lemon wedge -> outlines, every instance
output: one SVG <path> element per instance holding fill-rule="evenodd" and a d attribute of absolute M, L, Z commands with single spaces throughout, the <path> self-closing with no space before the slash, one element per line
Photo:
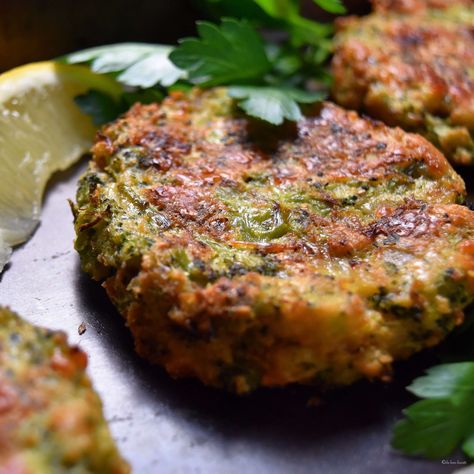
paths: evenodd
<path fill-rule="evenodd" d="M 39 221 L 42 197 L 47 181 L 55 171 L 64 170 L 80 157 L 91 146 L 96 128 L 92 123 L 92 119 L 82 113 L 74 101 L 74 97 L 91 89 L 98 90 L 117 97 L 121 91 L 121 86 L 109 77 L 95 74 L 86 67 L 45 62 L 28 64 L 0 75 L 0 273 L 9 259 L 11 247 L 27 240 L 36 227 Z"/>

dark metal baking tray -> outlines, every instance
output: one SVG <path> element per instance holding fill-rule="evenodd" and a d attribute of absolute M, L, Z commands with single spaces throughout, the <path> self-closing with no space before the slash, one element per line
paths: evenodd
<path fill-rule="evenodd" d="M 55 177 L 46 194 L 41 224 L 32 239 L 14 252 L 12 260 L 0 281 L 0 303 L 8 305 L 32 322 L 67 332 L 71 342 L 79 345 L 89 356 L 89 373 L 103 400 L 105 413 L 121 451 L 130 462 L 135 474 L 258 474 L 301 474 L 305 473 L 344 474 L 446 473 L 453 471 L 453 464 L 403 457 L 390 449 L 390 432 L 402 409 L 414 400 L 403 387 L 433 361 L 433 355 L 425 353 L 397 367 L 394 383 L 386 385 L 366 382 L 325 395 L 318 406 L 309 407 L 307 401 L 317 395 L 312 388 L 293 388 L 261 391 L 242 398 L 205 387 L 193 380 L 174 380 L 158 367 L 153 367 L 138 358 L 133 350 L 133 344 L 120 316 L 108 300 L 103 289 L 81 272 L 78 257 L 73 248 L 72 218 L 66 199 L 74 197 L 77 178 L 85 170 L 86 162 L 82 161 L 71 170 Z M 79 337 L 78 327 L 83 321 L 88 330 Z M 452 456 L 451 461 L 463 461 L 461 456 Z"/>

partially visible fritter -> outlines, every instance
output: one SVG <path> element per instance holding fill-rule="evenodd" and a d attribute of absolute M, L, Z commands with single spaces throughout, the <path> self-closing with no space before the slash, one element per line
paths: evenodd
<path fill-rule="evenodd" d="M 281 386 L 292 383 L 306 383 L 327 387 L 350 383 L 361 377 L 389 379 L 392 359 L 404 358 L 425 347 L 436 344 L 463 319 L 463 308 L 474 299 L 474 213 L 458 203 L 463 201 L 464 184 L 439 151 L 421 137 L 365 119 L 329 103 L 310 107 L 302 121 L 276 128 L 240 116 L 224 89 L 203 92 L 196 90 L 189 95 L 175 93 L 160 105 L 135 106 L 124 116 L 101 131 L 93 150 L 93 160 L 80 182 L 75 210 L 76 245 L 84 269 L 97 280 L 104 280 L 108 294 L 124 316 L 135 339 L 137 352 L 153 362 L 161 364 L 174 376 L 196 376 L 205 383 L 243 393 L 261 386 Z"/>
<path fill-rule="evenodd" d="M 334 76 L 333 96 L 337 102 L 345 107 L 362 111 L 391 125 L 398 125 L 409 131 L 421 133 L 443 151 L 452 162 L 459 164 L 474 164 L 474 0 L 374 0 L 374 14 L 361 18 L 351 17 L 338 20 L 332 71 Z"/>
<path fill-rule="evenodd" d="M 7 309 L 0 308 L 0 474 L 125 474 L 130 472 L 128 465 L 121 457 L 116 448 L 102 414 L 101 402 L 85 373 L 87 362 L 86 355 L 77 348 L 68 346 L 64 334 L 33 326 Z"/>

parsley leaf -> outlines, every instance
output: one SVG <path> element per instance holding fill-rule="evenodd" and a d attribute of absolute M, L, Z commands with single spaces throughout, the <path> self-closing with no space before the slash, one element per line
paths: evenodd
<path fill-rule="evenodd" d="M 247 19 L 254 25 L 262 26 L 271 24 L 275 25 L 274 19 L 270 16 L 259 6 L 255 0 L 193 0 L 208 18 L 219 19 L 225 17 L 231 17 L 239 19 Z"/>
<path fill-rule="evenodd" d="M 426 375 L 415 380 L 407 389 L 416 395 L 425 399 L 415 403 L 404 411 L 406 418 L 396 424 L 393 435 L 392 446 L 408 454 L 422 455 L 431 458 L 438 458 L 449 455 L 459 444 L 469 457 L 474 458 L 474 362 L 461 362 L 437 366 L 428 370 Z"/>
<path fill-rule="evenodd" d="M 266 55 L 263 43 L 260 37 L 247 21 L 238 21 L 234 19 L 223 19 L 220 26 L 207 22 L 198 22 L 197 27 L 200 38 L 191 38 L 183 39 L 180 44 L 170 55 L 171 61 L 178 67 L 187 71 L 189 80 L 195 84 L 206 86 L 261 79 L 270 69 L 271 65 Z"/>
<path fill-rule="evenodd" d="M 394 429 L 393 447 L 411 455 L 422 455 L 428 458 L 435 459 L 449 455 L 461 441 L 469 429 L 469 421 L 466 427 L 466 416 L 463 406 L 455 407 L 450 400 L 421 400 L 404 411 L 407 419 L 397 423 Z"/>
<path fill-rule="evenodd" d="M 346 13 L 346 9 L 341 0 L 313 0 L 313 2 L 321 8 L 325 10 L 330 13 L 337 14 L 342 14 Z"/>
<path fill-rule="evenodd" d="M 180 79 L 185 77 L 185 72 L 174 65 L 168 57 L 173 48 L 171 46 L 136 43 L 122 43 L 113 45 L 92 48 L 68 55 L 61 59 L 68 63 L 89 63 L 92 70 L 97 73 L 119 73 L 116 79 L 124 85 L 146 88 L 158 84 L 165 87 L 172 85 Z"/>
<path fill-rule="evenodd" d="M 62 60 L 69 63 L 88 63 L 94 72 L 112 75 L 126 87 L 116 108 L 120 113 L 134 100 L 142 102 L 162 99 L 158 85 L 169 90 L 176 87 L 190 87 L 197 84 L 202 87 L 221 85 L 229 86 L 229 93 L 247 114 L 279 126 L 285 120 L 299 120 L 302 116 L 299 103 L 313 102 L 322 98 L 322 93 L 311 93 L 303 90 L 312 81 L 312 88 L 326 87 L 326 73 L 322 65 L 328 54 L 326 35 L 330 26 L 308 20 L 300 16 L 298 0 L 254 0 L 253 5 L 278 24 L 287 24 L 294 34 L 292 42 L 264 44 L 259 34 L 247 20 L 224 18 L 220 25 L 204 22 L 197 22 L 198 38 L 186 38 L 174 49 L 169 46 L 135 43 L 128 43 L 92 48 L 65 56 Z M 114 103 L 110 99 L 94 90 L 76 99 L 83 111 L 92 115 L 96 124 L 107 122 L 113 118 Z M 308 43 L 304 49 L 299 47 L 298 42 L 306 39 Z"/>
<path fill-rule="evenodd" d="M 291 16 L 299 14 L 300 0 L 239 0 L 238 2 L 234 0 L 200 0 L 199 3 L 203 3 L 210 7 L 211 12 L 217 13 L 217 16 L 227 15 L 242 18 L 246 18 L 260 23 L 263 22 L 269 24 L 268 18 L 265 17 L 265 14 L 273 18 L 284 20 Z M 312 0 L 316 5 L 330 13 L 345 13 L 346 10 L 341 0 Z"/>
<path fill-rule="evenodd" d="M 117 77 L 120 82 L 130 86 L 138 86 L 144 88 L 150 87 L 156 84 L 159 84 L 164 87 L 169 87 L 185 76 L 185 72 L 176 67 L 168 57 L 173 48 L 163 46 L 161 51 L 153 53 L 132 65 Z"/>
<path fill-rule="evenodd" d="M 292 43 L 297 46 L 301 46 L 305 44 L 315 45 L 319 45 L 322 39 L 328 36 L 333 30 L 333 26 L 330 24 L 324 24 L 312 21 L 298 15 L 298 16 L 292 18 L 290 22 L 289 27 Z"/>
<path fill-rule="evenodd" d="M 233 86 L 229 88 L 229 95 L 239 100 L 238 105 L 249 115 L 267 121 L 275 125 L 280 125 L 286 119 L 296 121 L 303 118 L 298 103 L 310 103 L 322 99 L 324 95 L 320 93 L 312 93 L 301 90 L 291 88 L 287 88 L 248 86 Z"/>
<path fill-rule="evenodd" d="M 279 0 L 254 0 L 254 2 L 260 6 L 266 13 L 273 17 L 283 19 L 286 17 L 290 17 L 298 14 L 299 8 L 299 4 L 298 0 L 287 0 L 283 1 Z"/>
<path fill-rule="evenodd" d="M 310 45 L 318 46 L 321 39 L 327 37 L 333 30 L 332 25 L 314 21 L 304 17 L 300 13 L 300 4 L 299 0 L 240 0 L 237 2 L 234 0 L 207 0 L 207 3 L 210 8 L 211 12 L 218 13 L 218 16 L 224 14 L 246 18 L 254 24 L 280 30 L 284 30 L 289 33 L 289 42 L 296 46 Z M 321 0 L 330 10 L 329 11 L 337 9 L 338 0 Z"/>
<path fill-rule="evenodd" d="M 459 363 L 445 364 L 433 367 L 427 370 L 427 375 L 418 378 L 410 385 L 406 389 L 421 398 L 429 398 L 434 399 L 449 398 L 456 402 L 460 401 L 464 398 L 471 398 L 474 406 L 474 363 L 470 362 L 461 362 Z"/>
<path fill-rule="evenodd" d="M 93 124 L 98 126 L 114 120 L 122 111 L 118 103 L 110 96 L 100 91 L 95 90 L 91 90 L 74 98 L 75 101 L 83 113 L 92 117 Z"/>
<path fill-rule="evenodd" d="M 94 124 L 98 126 L 109 122 L 115 119 L 137 102 L 144 104 L 161 101 L 165 95 L 160 91 L 153 88 L 148 88 L 130 92 L 123 92 L 118 100 L 117 100 L 103 92 L 92 89 L 83 94 L 76 96 L 74 100 L 84 114 L 90 115 Z"/>

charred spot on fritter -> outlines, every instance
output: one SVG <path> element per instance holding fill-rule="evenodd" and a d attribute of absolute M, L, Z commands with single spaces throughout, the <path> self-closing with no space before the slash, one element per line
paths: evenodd
<path fill-rule="evenodd" d="M 75 210 L 76 245 L 84 269 L 102 282 L 132 331 L 138 353 L 152 362 L 164 365 L 173 376 L 196 376 L 207 384 L 243 393 L 261 386 L 278 386 L 294 383 L 317 383 L 321 388 L 347 384 L 361 377 L 389 379 L 391 360 L 404 357 L 440 341 L 462 318 L 462 310 L 474 297 L 474 213 L 457 204 L 464 194 L 464 184 L 439 151 L 425 139 L 350 112 L 329 103 L 314 105 L 300 122 L 273 129 L 240 115 L 224 89 L 172 94 L 159 105 L 136 106 L 100 133 L 88 171 L 80 182 Z M 455 298 L 452 285 L 460 288 Z"/>
<path fill-rule="evenodd" d="M 470 0 L 373 0 L 375 12 L 363 18 L 349 17 L 338 20 L 332 71 L 334 75 L 333 95 L 336 101 L 346 107 L 362 111 L 391 125 L 398 125 L 409 131 L 421 133 L 443 151 L 451 161 L 461 164 L 472 164 L 474 159 L 474 3 Z"/>

